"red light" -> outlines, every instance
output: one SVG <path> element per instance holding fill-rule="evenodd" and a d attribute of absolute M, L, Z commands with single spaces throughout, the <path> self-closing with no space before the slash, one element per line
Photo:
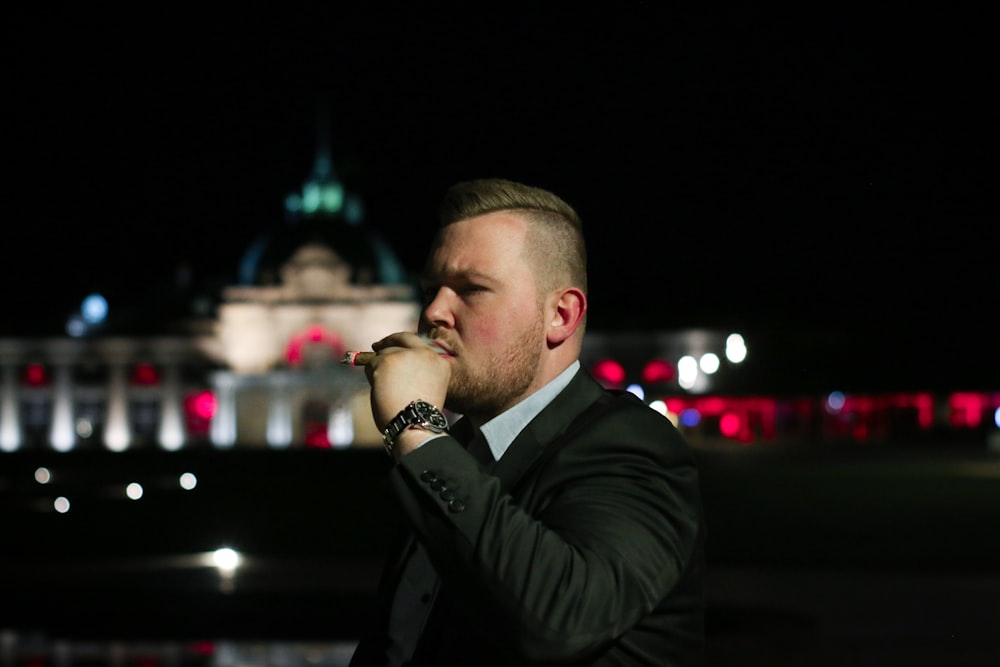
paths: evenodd
<path fill-rule="evenodd" d="M 676 377 L 676 369 L 672 363 L 662 359 L 653 359 L 646 364 L 642 372 L 643 381 L 650 384 L 672 382 Z"/>
<path fill-rule="evenodd" d="M 714 396 L 710 396 L 699 402 L 699 411 L 705 416 L 716 415 L 722 413 L 726 406 L 726 402 L 720 397 Z"/>
<path fill-rule="evenodd" d="M 201 391 L 186 396 L 184 400 L 184 409 L 187 433 L 195 437 L 205 437 L 209 435 L 211 425 L 211 421 L 217 410 L 217 400 L 211 391 Z"/>
<path fill-rule="evenodd" d="M 988 404 L 987 395 L 969 392 L 956 392 L 951 395 L 949 399 L 951 425 L 956 428 L 977 428 L 981 422 Z"/>
<path fill-rule="evenodd" d="M 43 386 L 48 383 L 48 378 L 44 366 L 40 364 L 29 364 L 26 368 L 24 374 L 24 383 L 29 386 L 36 387 Z"/>
<path fill-rule="evenodd" d="M 615 386 L 621 385 L 625 380 L 625 372 L 621 364 L 612 359 L 603 359 L 595 363 L 593 367 L 594 378 L 603 384 Z"/>
<path fill-rule="evenodd" d="M 196 641 L 188 645 L 187 652 L 191 654 L 206 656 L 214 655 L 215 651 L 215 644 L 210 641 Z"/>
<path fill-rule="evenodd" d="M 674 397 L 676 398 L 669 398 L 665 401 L 668 411 L 673 414 L 678 415 L 682 413 L 686 406 L 684 399 Z"/>
<path fill-rule="evenodd" d="M 325 335 L 324 331 L 321 327 L 317 326 L 313 326 L 308 329 L 306 333 L 307 339 L 312 342 L 319 342 L 323 340 Z"/>
<path fill-rule="evenodd" d="M 135 366 L 131 378 L 132 383 L 136 385 L 147 386 L 154 385 L 159 382 L 159 376 L 157 371 L 153 365 L 148 363 L 140 363 Z"/>
<path fill-rule="evenodd" d="M 328 435 L 326 424 L 314 424 L 307 426 L 304 440 L 307 447 L 314 448 L 330 448 L 331 446 Z"/>
<path fill-rule="evenodd" d="M 290 338 L 285 350 L 285 357 L 288 364 L 292 366 L 300 366 L 305 359 L 304 350 L 305 345 L 316 345 L 327 346 L 330 358 L 337 359 L 343 356 L 346 349 L 340 336 L 333 332 L 327 330 L 320 325 L 312 325 Z"/>
<path fill-rule="evenodd" d="M 738 415 L 730 412 L 727 412 L 720 417 L 719 424 L 720 433 L 724 436 L 730 438 L 736 437 L 741 428 L 741 420 Z"/>
<path fill-rule="evenodd" d="M 209 391 L 203 391 L 190 396 L 186 401 L 186 407 L 189 413 L 198 418 L 203 419 L 210 419 L 215 415 L 217 408 L 217 401 L 213 393 Z"/>

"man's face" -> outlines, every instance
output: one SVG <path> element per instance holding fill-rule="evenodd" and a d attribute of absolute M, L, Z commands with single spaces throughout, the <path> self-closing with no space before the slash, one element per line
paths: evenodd
<path fill-rule="evenodd" d="M 545 344 L 544 320 L 534 274 L 522 251 L 527 238 L 527 224 L 517 216 L 507 212 L 495 212 L 449 225 L 441 229 L 427 262 L 422 281 L 425 297 L 420 330 L 442 343 L 451 354 L 452 372 L 446 404 L 449 410 L 485 421 L 515 404 L 531 389 L 538 372 L 540 355 Z"/>

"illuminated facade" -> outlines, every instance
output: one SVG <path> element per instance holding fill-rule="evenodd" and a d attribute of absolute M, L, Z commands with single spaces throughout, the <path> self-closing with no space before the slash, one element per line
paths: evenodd
<path fill-rule="evenodd" d="M 192 319 L 182 333 L 135 336 L 89 332 L 88 323 L 98 321 L 107 306 L 91 297 L 67 324 L 65 336 L 42 338 L 0 338 L 0 452 L 44 447 L 60 451 L 82 448 L 177 450 L 186 447 L 378 447 L 381 439 L 372 422 L 364 373 L 338 364 L 346 349 L 365 349 L 389 332 L 415 329 L 420 308 L 413 282 L 378 233 L 363 222 L 363 206 L 336 178 L 327 146 L 321 146 L 313 171 L 301 191 L 286 198 L 287 221 L 249 246 L 239 267 L 239 284 L 223 287 L 214 314 Z M 695 444 L 723 440 L 746 444 L 783 440 L 849 440 L 861 442 L 911 438 L 938 428 L 981 433 L 1000 451 L 1000 392 L 901 393 L 879 396 L 845 396 L 831 389 L 817 396 L 778 397 L 753 394 L 743 362 L 754 350 L 738 333 L 691 329 L 671 332 L 607 333 L 587 331 L 581 362 L 605 385 L 634 391 L 684 430 Z"/>
<path fill-rule="evenodd" d="M 338 364 L 346 349 L 368 349 L 372 342 L 394 331 L 415 329 L 419 307 L 413 287 L 391 249 L 363 221 L 360 200 L 345 191 L 334 172 L 327 148 L 322 145 L 313 170 L 302 191 L 286 198 L 286 223 L 261 237 L 247 250 L 240 266 L 240 284 L 224 287 L 214 316 L 193 320 L 182 333 L 151 336 L 116 335 L 92 326 L 106 309 L 97 308 L 92 297 L 67 324 L 65 336 L 31 339 L 0 338 L 0 451 L 34 448 L 71 449 L 101 446 L 116 451 L 149 446 L 170 450 L 196 445 L 289 447 L 295 444 L 324 447 L 377 445 L 380 441 L 371 418 L 363 372 Z"/>

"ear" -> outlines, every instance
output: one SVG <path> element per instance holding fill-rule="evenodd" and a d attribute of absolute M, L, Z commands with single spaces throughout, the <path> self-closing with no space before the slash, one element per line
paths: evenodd
<path fill-rule="evenodd" d="M 552 294 L 551 318 L 547 330 L 547 341 L 550 347 L 557 346 L 571 337 L 582 324 L 587 308 L 586 296 L 579 288 L 569 287 Z"/>

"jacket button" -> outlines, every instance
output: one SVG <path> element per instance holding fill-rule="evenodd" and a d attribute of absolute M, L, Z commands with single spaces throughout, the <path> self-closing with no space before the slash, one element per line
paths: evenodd
<path fill-rule="evenodd" d="M 439 497 L 443 500 L 448 501 L 452 501 L 456 496 L 455 492 L 450 489 L 445 489 L 440 492 Z"/>
<path fill-rule="evenodd" d="M 431 481 L 430 485 L 433 490 L 442 490 L 447 489 L 447 485 L 445 481 L 440 479 L 436 479 Z"/>
<path fill-rule="evenodd" d="M 420 474 L 420 479 L 425 482 L 432 482 L 437 479 L 436 473 L 432 471 L 426 470 Z"/>
<path fill-rule="evenodd" d="M 448 502 L 448 508 L 450 512 L 457 513 L 462 512 L 465 508 L 464 503 L 456 499 L 454 499 Z"/>

